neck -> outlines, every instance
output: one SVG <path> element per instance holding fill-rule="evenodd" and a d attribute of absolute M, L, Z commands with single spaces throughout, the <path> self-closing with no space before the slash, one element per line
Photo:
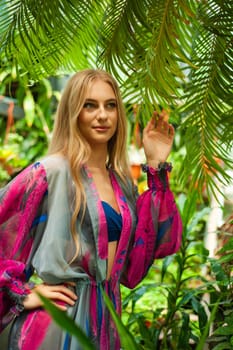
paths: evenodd
<path fill-rule="evenodd" d="M 101 170 L 106 170 L 106 169 L 107 149 L 100 149 L 96 148 L 96 149 L 92 151 L 91 155 L 86 164 L 87 164 L 88 168 L 92 170 L 98 169 Z"/>

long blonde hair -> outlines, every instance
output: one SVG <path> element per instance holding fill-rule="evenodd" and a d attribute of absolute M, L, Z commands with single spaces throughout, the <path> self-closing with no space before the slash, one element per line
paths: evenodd
<path fill-rule="evenodd" d="M 81 180 L 81 167 L 88 161 L 91 151 L 90 146 L 80 132 L 78 125 L 78 119 L 84 104 L 88 89 L 95 80 L 99 79 L 109 84 L 112 88 L 116 96 L 118 117 L 117 130 L 111 139 L 108 144 L 108 157 L 106 166 L 111 167 L 120 177 L 124 182 L 127 177 L 131 177 L 129 167 L 127 156 L 127 122 L 123 104 L 118 85 L 114 78 L 108 73 L 102 70 L 86 69 L 73 75 L 68 82 L 65 88 L 58 106 L 55 121 L 52 138 L 49 148 L 48 154 L 61 153 L 68 159 L 72 177 L 75 185 L 75 203 L 71 221 L 71 232 L 77 248 L 75 258 L 78 253 L 78 238 L 76 230 L 76 223 L 77 217 L 81 209 L 84 215 L 86 204 L 86 197 Z"/>

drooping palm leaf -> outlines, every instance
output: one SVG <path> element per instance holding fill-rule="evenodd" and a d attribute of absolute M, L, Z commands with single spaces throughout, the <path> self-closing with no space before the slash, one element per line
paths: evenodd
<path fill-rule="evenodd" d="M 122 72 L 124 72 L 124 87 L 128 90 L 130 95 L 137 89 L 141 97 L 137 102 L 139 103 L 146 98 L 150 102 L 157 103 L 165 100 L 170 101 L 180 95 L 179 91 L 181 80 L 185 78 L 180 62 L 186 64 L 192 64 L 187 57 L 190 50 L 190 36 L 191 19 L 194 15 L 191 5 L 184 6 L 182 1 L 159 1 L 145 0 L 141 2 L 129 0 L 127 1 L 114 1 L 107 7 L 101 28 L 101 32 L 99 44 L 102 50 L 99 55 L 99 59 L 120 81 Z M 182 26 L 182 36 L 179 31 Z"/>
<path fill-rule="evenodd" d="M 227 181 L 227 177 L 218 160 L 229 166 L 230 162 L 229 150 L 232 145 L 233 126 L 232 121 L 232 24 L 233 2 L 224 0 L 141 0 L 99 0 L 93 1 L 63 0 L 40 1 L 26 0 L 0 0 L 0 57 L 3 68 L 5 62 L 15 64 L 21 74 L 27 73 L 35 79 L 57 73 L 58 69 L 64 68 L 74 70 L 97 65 L 111 71 L 120 82 L 125 100 L 131 103 L 136 103 L 140 106 L 138 115 L 143 125 L 151 115 L 152 110 L 160 105 L 166 108 L 172 107 L 175 114 L 179 114 L 186 136 L 187 157 L 184 164 L 183 178 L 187 180 L 190 170 L 194 173 L 192 185 L 198 181 L 198 185 L 201 189 L 204 182 L 212 188 L 215 184 L 212 176 L 217 173 Z M 181 109 L 176 108 L 181 105 Z"/>
<path fill-rule="evenodd" d="M 232 110 L 233 101 L 232 96 L 232 65 L 233 49 L 232 36 L 229 29 L 231 25 L 232 18 L 226 10 L 227 5 L 222 2 L 209 1 L 209 2 L 200 6 L 199 13 L 203 26 L 198 28 L 197 38 L 193 50 L 193 56 L 192 60 L 199 69 L 192 69 L 190 73 L 190 80 L 186 87 L 185 102 L 180 112 L 185 112 L 186 118 L 182 126 L 186 131 L 186 139 L 187 155 L 184 163 L 194 170 L 191 185 L 199 184 L 201 190 L 206 183 L 213 191 L 216 178 L 221 182 L 230 180 L 223 170 L 223 164 L 232 167 L 232 162 L 228 157 L 228 146 L 232 145 L 233 135 L 233 121 L 225 118 Z M 185 165 L 183 168 L 183 174 L 186 179 L 189 175 L 188 169 Z M 219 26 L 218 20 L 222 20 L 226 27 Z"/>
<path fill-rule="evenodd" d="M 86 51 L 91 51 L 93 47 L 88 45 L 92 38 L 92 44 L 95 40 L 91 37 L 95 36 L 97 23 L 96 17 L 92 14 L 102 10 L 97 1 L 90 1 L 86 2 L 73 0 L 69 1 L 54 0 L 48 1 L 19 0 L 7 1 L 2 0 L 0 4 L 0 18 L 1 56 L 2 62 L 4 62 L 4 58 L 8 61 L 14 61 L 17 67 L 21 67 L 25 72 L 29 72 L 30 76 L 35 79 L 52 74 L 55 74 L 60 67 L 68 65 L 78 68 L 88 65 L 88 61 Z"/>
<path fill-rule="evenodd" d="M 198 186 L 202 191 L 204 183 L 210 190 L 214 190 L 216 177 L 226 184 L 230 178 L 225 172 L 223 165 L 232 166 L 229 156 L 229 149 L 232 145 L 232 137 L 233 127 L 232 120 L 224 118 L 231 114 L 233 97 L 232 90 L 232 13 L 233 7 L 232 3 L 222 1 L 194 2 L 174 1 L 144 1 L 139 11 L 133 1 L 113 2 L 103 23 L 102 40 L 103 51 L 99 58 L 106 61 L 106 67 L 116 75 L 120 66 L 124 67 L 124 88 L 126 92 L 126 96 L 145 107 L 142 111 L 143 123 L 147 120 L 154 105 L 167 103 L 174 104 L 173 99 L 180 98 L 184 121 L 183 127 L 186 132 L 185 142 L 187 149 L 187 155 L 182 171 L 182 179 L 187 181 L 192 168 L 193 176 L 189 187 Z M 125 35 L 128 26 L 132 35 L 126 40 Z M 139 19 L 138 13 L 143 14 L 143 20 Z M 182 96 L 184 89 L 186 93 Z"/>

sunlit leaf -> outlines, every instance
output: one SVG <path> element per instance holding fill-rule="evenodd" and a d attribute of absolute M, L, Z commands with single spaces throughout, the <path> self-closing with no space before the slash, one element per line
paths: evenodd
<path fill-rule="evenodd" d="M 102 289 L 102 296 L 103 294 L 104 301 L 107 306 L 115 324 L 119 334 L 121 341 L 121 345 L 124 350 L 128 350 L 129 349 L 134 350 L 138 350 L 140 349 L 133 337 L 126 327 L 122 322 L 120 318 L 117 314 L 112 303 L 106 293 Z"/>
<path fill-rule="evenodd" d="M 49 300 L 40 294 L 39 295 L 39 296 L 42 300 L 45 308 L 51 315 L 54 320 L 59 326 L 70 334 L 77 338 L 77 339 L 81 345 L 82 345 L 85 350 L 96 350 L 95 346 L 94 346 L 90 340 L 86 335 L 81 328 L 77 326 L 73 320 L 63 311 L 59 309 Z"/>

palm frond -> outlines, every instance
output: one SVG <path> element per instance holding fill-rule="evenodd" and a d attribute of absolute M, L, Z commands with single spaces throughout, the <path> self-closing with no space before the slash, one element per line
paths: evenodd
<path fill-rule="evenodd" d="M 116 1 L 111 3 L 106 10 L 105 16 L 101 28 L 101 34 L 99 40 L 99 62 L 102 64 L 116 76 L 118 80 L 122 79 L 122 70 L 124 74 L 124 88 L 128 90 L 130 88 L 141 88 L 140 94 L 142 99 L 150 103 L 160 104 L 164 101 L 170 102 L 176 97 L 181 95 L 180 82 L 185 78 L 182 65 L 192 64 L 188 57 L 190 52 L 191 34 L 192 30 L 191 19 L 194 15 L 192 2 L 188 5 L 182 1 L 174 1 L 148 0 L 140 2 L 136 1 Z"/>
<path fill-rule="evenodd" d="M 27 74 L 34 79 L 55 74 L 60 69 L 75 70 L 97 65 L 105 68 L 113 74 L 121 84 L 125 101 L 140 105 L 137 118 L 139 118 L 143 126 L 150 117 L 152 110 L 162 107 L 171 108 L 181 115 L 182 127 L 185 132 L 185 143 L 187 151 L 182 178 L 187 180 L 191 168 L 193 176 L 192 185 L 198 181 L 201 189 L 203 183 L 209 183 L 210 190 L 215 187 L 214 176 L 221 176 L 227 183 L 228 177 L 220 165 L 221 161 L 227 166 L 232 166 L 228 151 L 232 146 L 233 127 L 232 122 L 232 56 L 232 21 L 233 5 L 232 1 L 214 0 L 94 0 L 37 0 L 0 0 L 0 61 L 3 69 L 11 63 L 16 66 L 20 74 Z"/>
<path fill-rule="evenodd" d="M 187 155 L 184 162 L 193 170 L 193 175 L 190 186 L 194 186 L 198 180 L 201 189 L 204 183 L 208 186 L 210 190 L 214 187 L 216 177 L 227 184 L 230 179 L 224 170 L 224 165 L 232 168 L 232 160 L 229 159 L 228 153 L 228 149 L 232 147 L 232 140 L 233 124 L 229 118 L 226 124 L 223 118 L 231 113 L 233 104 L 232 93 L 232 56 L 233 52 L 232 37 L 229 24 L 230 18 L 229 13 L 226 15 L 224 2 L 210 1 L 200 6 L 200 14 L 203 25 L 198 27 L 197 35 L 193 49 L 193 61 L 198 68 L 190 71 L 190 80 L 186 87 L 185 102 L 180 111 L 184 114 L 185 118 L 182 128 L 186 130 L 186 141 Z M 224 14 L 224 19 L 225 27 L 221 26 L 221 33 L 219 33 L 219 26 L 217 18 L 221 18 Z M 187 167 L 183 169 L 183 178 L 187 179 L 190 173 Z M 227 124 L 228 134 L 226 131 Z"/>
<path fill-rule="evenodd" d="M 86 53 L 88 43 L 91 37 L 95 36 L 95 18 L 92 13 L 101 10 L 101 6 L 98 1 L 93 2 L 71 1 L 52 0 L 48 2 L 44 1 L 22 0 L 23 1 L 16 0 L 12 1 L 6 1 L 1 3 L 0 26 L 1 52 L 0 57 L 2 61 L 12 61 L 25 72 L 29 72 L 31 77 L 37 79 L 42 76 L 55 74 L 58 69 L 62 65 L 66 65 L 70 59 L 70 53 L 76 50 L 76 57 L 73 66 L 83 67 L 88 64 Z"/>

